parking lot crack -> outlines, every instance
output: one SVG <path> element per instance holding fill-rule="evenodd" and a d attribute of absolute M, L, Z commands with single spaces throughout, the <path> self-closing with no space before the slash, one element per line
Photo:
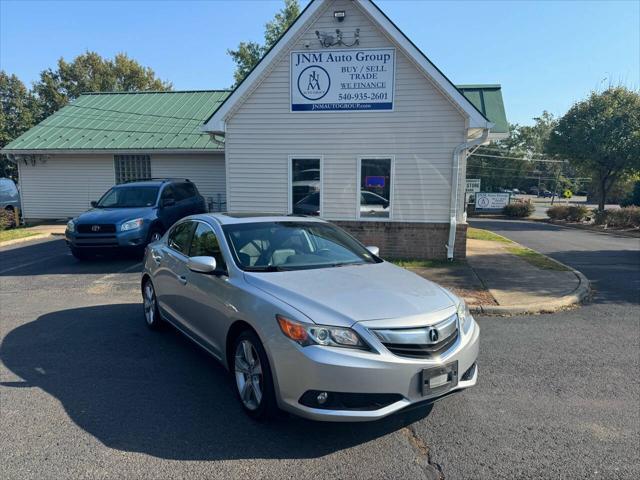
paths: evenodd
<path fill-rule="evenodd" d="M 409 426 L 402 429 L 408 440 L 411 445 L 417 453 L 422 464 L 422 466 L 425 472 L 425 478 L 428 480 L 444 480 L 445 478 L 441 465 L 434 461 L 432 457 L 430 448 L 418 434 L 413 426 Z"/>

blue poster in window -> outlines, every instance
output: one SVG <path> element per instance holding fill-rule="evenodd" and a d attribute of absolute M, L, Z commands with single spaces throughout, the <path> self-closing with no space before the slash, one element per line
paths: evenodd
<path fill-rule="evenodd" d="M 369 176 L 365 177 L 365 187 L 369 188 L 373 188 L 377 187 L 384 188 L 386 183 L 386 178 L 383 176 Z"/>

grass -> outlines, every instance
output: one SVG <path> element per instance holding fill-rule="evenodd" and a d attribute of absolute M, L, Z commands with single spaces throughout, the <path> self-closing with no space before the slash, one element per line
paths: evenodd
<path fill-rule="evenodd" d="M 517 245 L 507 247 L 507 249 L 511 254 L 515 255 L 536 267 L 544 270 L 565 271 L 571 270 L 563 265 L 556 262 L 548 257 L 530 249 Z"/>
<path fill-rule="evenodd" d="M 16 229 L 0 230 L 0 242 L 22 238 L 30 237 L 31 236 L 38 235 L 39 232 L 27 231 L 23 229 L 17 228 Z"/>
<path fill-rule="evenodd" d="M 495 241 L 505 243 L 514 243 L 507 239 L 492 232 L 486 230 L 470 227 L 468 227 L 467 232 L 467 239 L 482 240 Z"/>
<path fill-rule="evenodd" d="M 398 266 L 405 268 L 435 268 L 454 267 L 458 267 L 463 266 L 466 262 L 459 260 L 448 261 L 446 260 L 429 260 L 407 259 L 391 259 L 390 262 Z"/>

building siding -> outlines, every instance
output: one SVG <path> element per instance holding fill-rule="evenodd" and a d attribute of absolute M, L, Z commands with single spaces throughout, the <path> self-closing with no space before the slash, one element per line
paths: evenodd
<path fill-rule="evenodd" d="M 323 156 L 323 217 L 334 220 L 352 220 L 357 218 L 356 199 L 357 158 L 369 155 L 378 157 L 386 155 L 395 158 L 395 181 L 392 201 L 393 221 L 408 222 L 449 222 L 452 155 L 454 148 L 465 140 L 465 119 L 461 113 L 367 17 L 349 0 L 337 0 L 326 7 L 296 39 L 292 50 L 304 50 L 307 43 L 315 50 L 320 48 L 314 31 L 333 31 L 338 26 L 348 39 L 356 28 L 360 28 L 360 48 L 396 47 L 396 68 L 394 112 L 380 112 L 290 113 L 289 70 L 290 50 L 283 53 L 265 74 L 262 81 L 227 118 L 226 149 L 229 209 L 238 211 L 265 210 L 285 213 L 288 209 L 288 159 L 290 155 Z M 343 23 L 337 24 L 333 18 L 333 10 L 344 10 L 348 13 Z"/>
<path fill-rule="evenodd" d="M 151 154 L 151 171 L 154 178 L 174 177 L 179 178 L 187 178 L 195 183 L 200 193 L 207 199 L 208 203 L 212 202 L 214 211 L 226 210 L 226 196 L 225 163 L 224 154 L 211 154 L 169 155 Z"/>
<path fill-rule="evenodd" d="M 87 154 L 85 155 L 53 155 L 44 162 L 19 164 L 19 173 L 23 215 L 25 219 L 62 219 L 76 216 L 90 208 L 90 201 L 99 199 L 115 182 L 114 157 L 108 154 Z M 203 196 L 213 202 L 214 211 L 227 209 L 224 203 L 226 196 L 226 190 L 224 156 L 220 154 L 157 154 L 151 153 L 151 175 L 155 178 L 175 177 L 188 178 L 194 182 Z"/>
<path fill-rule="evenodd" d="M 75 216 L 88 209 L 91 201 L 99 199 L 115 182 L 113 155 L 91 155 L 63 156 L 53 155 L 43 162 L 37 160 L 36 164 L 19 162 L 19 176 L 23 213 L 24 219 L 62 219 Z"/>

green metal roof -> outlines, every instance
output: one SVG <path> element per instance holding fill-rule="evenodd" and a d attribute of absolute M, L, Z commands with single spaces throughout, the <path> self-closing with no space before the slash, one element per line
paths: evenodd
<path fill-rule="evenodd" d="M 509 125 L 506 116 L 501 90 L 501 85 L 496 84 L 494 85 L 458 85 L 456 86 L 461 93 L 495 125 L 491 130 L 492 133 L 509 133 Z"/>
<path fill-rule="evenodd" d="M 142 150 L 146 151 L 161 150 L 223 150 L 223 143 L 212 140 L 209 135 L 201 131 L 201 125 L 223 102 L 230 92 L 226 90 L 206 91 L 89 93 L 84 94 L 2 148 L 2 153 L 18 153 L 22 151 L 81 150 Z M 494 124 L 493 133 L 508 133 L 508 126 L 503 103 L 500 85 L 458 85 L 458 89 Z"/>
<path fill-rule="evenodd" d="M 81 96 L 11 142 L 2 149 L 4 153 L 35 150 L 146 150 L 223 150 L 223 144 L 215 141 L 200 129 L 203 122 L 219 105 L 230 92 L 217 90 L 211 91 L 88 93 Z"/>

